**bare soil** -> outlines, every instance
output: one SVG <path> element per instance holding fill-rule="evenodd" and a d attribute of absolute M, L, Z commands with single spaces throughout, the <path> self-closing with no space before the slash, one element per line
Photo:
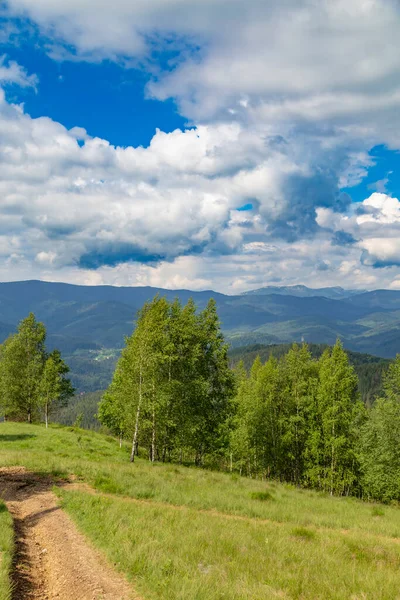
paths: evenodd
<path fill-rule="evenodd" d="M 16 544 L 16 549 L 13 573 L 13 600 L 141 600 L 134 593 L 123 576 L 114 571 L 101 555 L 96 551 L 78 531 L 68 515 L 60 509 L 55 495 L 51 490 L 54 484 L 50 479 L 36 476 L 22 468 L 0 468 L 0 497 L 5 501 L 14 521 Z"/>

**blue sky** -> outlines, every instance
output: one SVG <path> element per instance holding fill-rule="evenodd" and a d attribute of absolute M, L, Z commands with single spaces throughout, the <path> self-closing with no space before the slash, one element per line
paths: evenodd
<path fill-rule="evenodd" d="M 118 146 L 147 146 L 158 128 L 167 132 L 186 127 L 186 119 L 179 114 L 173 100 L 160 101 L 146 97 L 145 88 L 149 78 L 148 73 L 137 68 L 127 68 L 108 60 L 97 63 L 52 60 L 40 46 L 36 46 L 34 41 L 30 40 L 20 45 L 4 44 L 2 52 L 25 67 L 27 71 L 38 75 L 39 83 L 36 89 L 28 88 L 22 89 L 15 85 L 7 89 L 7 96 L 10 101 L 24 102 L 26 111 L 33 117 L 47 116 L 69 128 L 77 125 L 86 129 L 90 136 L 104 138 Z"/>
<path fill-rule="evenodd" d="M 391 1 L 338 0 L 315 3 L 291 0 L 282 4 L 266 0 L 140 0 L 136 2 L 92 0 L 11 0 L 0 3 L 0 87 L 2 91 L 0 110 L 0 227 L 1 280 L 36 278 L 91 284 L 142 285 L 217 289 L 230 294 L 275 283 L 400 289 L 400 127 L 399 6 Z"/>

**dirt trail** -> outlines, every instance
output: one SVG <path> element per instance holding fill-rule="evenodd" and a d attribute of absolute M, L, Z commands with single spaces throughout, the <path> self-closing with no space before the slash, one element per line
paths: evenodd
<path fill-rule="evenodd" d="M 16 536 L 16 553 L 13 580 L 14 587 L 13 600 L 139 600 L 123 577 L 115 572 L 77 530 L 70 518 L 59 508 L 56 496 L 51 491 L 52 483 L 50 479 L 39 478 L 22 468 L 0 468 L 0 497 L 5 501 L 14 520 Z"/>

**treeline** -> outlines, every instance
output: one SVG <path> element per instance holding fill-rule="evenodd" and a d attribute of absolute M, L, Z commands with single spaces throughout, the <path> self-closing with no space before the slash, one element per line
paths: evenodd
<path fill-rule="evenodd" d="M 55 407 L 65 404 L 74 391 L 67 376 L 69 369 L 58 350 L 46 351 L 46 330 L 43 323 L 37 322 L 32 312 L 28 317 L 21 321 L 16 334 L 10 336 L 0 347 L 0 412 L 5 419 L 34 421 L 43 418 L 47 426 L 51 414 Z"/>
<path fill-rule="evenodd" d="M 271 478 L 340 495 L 353 495 L 387 501 L 400 499 L 400 356 L 391 364 L 384 378 L 384 392 L 371 409 L 361 401 L 358 378 L 339 340 L 333 348 L 326 348 L 318 359 L 313 358 L 307 345 L 294 345 L 278 359 L 271 355 L 265 363 L 257 356 L 249 372 L 241 362 L 231 371 L 214 300 L 200 314 L 191 300 L 183 307 L 178 300 L 171 303 L 157 296 L 152 302 L 146 303 L 139 314 L 135 331 L 127 340 L 110 386 L 99 405 L 99 420 L 121 438 L 129 438 L 132 444 L 131 461 L 141 449 L 151 460 L 193 462 L 198 465 L 208 465 L 252 477 Z"/>
<path fill-rule="evenodd" d="M 370 408 L 360 400 L 358 378 L 339 340 L 333 348 L 327 348 L 319 359 L 313 359 L 306 344 L 301 346 L 295 345 L 279 360 L 271 356 L 264 365 L 257 357 L 248 373 L 241 362 L 236 369 L 237 391 L 235 399 L 235 415 L 231 432 L 229 450 L 233 467 L 248 476 L 270 477 L 339 495 L 351 495 L 385 501 L 400 500 L 400 355 L 389 367 L 383 379 L 383 394 Z"/>
<path fill-rule="evenodd" d="M 370 408 L 360 398 L 358 378 L 339 340 L 333 348 L 327 348 L 319 359 L 313 359 L 307 345 L 295 345 L 279 360 L 271 356 L 264 365 L 257 357 L 248 373 L 240 363 L 236 369 L 237 391 L 235 399 L 235 415 L 231 432 L 229 449 L 233 467 L 249 476 L 270 477 L 339 495 L 351 495 L 385 501 L 400 500 L 400 355 L 389 367 L 383 379 L 383 394 Z"/>
<path fill-rule="evenodd" d="M 100 391 L 76 394 L 69 400 L 67 405 L 58 405 L 55 409 L 53 415 L 53 420 L 61 425 L 70 426 L 78 426 L 90 430 L 100 430 L 101 424 L 96 417 L 98 410 L 98 405 L 105 391 Z"/>
<path fill-rule="evenodd" d="M 371 355 L 353 351 L 346 349 L 346 353 L 349 359 L 349 363 L 353 366 L 358 378 L 359 391 L 362 401 L 368 406 L 372 406 L 375 398 L 380 396 L 383 392 L 383 379 L 392 361 L 391 359 L 386 359 Z M 279 359 L 286 355 L 292 344 L 284 343 L 267 345 L 263 344 L 254 344 L 249 346 L 230 349 L 229 354 L 230 364 L 233 368 L 242 360 L 246 369 L 249 370 L 254 361 L 258 355 L 264 363 L 272 356 Z M 327 344 L 308 343 L 308 347 L 313 359 L 319 359 L 322 355 L 329 347 Z"/>
<path fill-rule="evenodd" d="M 304 485 L 337 494 L 349 494 L 357 491 L 359 483 L 356 450 L 358 433 L 365 417 L 365 409 L 358 396 L 358 382 L 353 368 L 349 364 L 347 355 L 338 341 L 333 349 L 327 349 L 318 361 L 313 359 L 306 345 L 300 346 L 295 345 L 279 361 L 272 356 L 264 365 L 257 357 L 248 376 L 242 365 L 237 368 L 237 385 L 236 408 L 230 449 L 234 466 L 247 475 L 270 477 L 300 485 Z"/>

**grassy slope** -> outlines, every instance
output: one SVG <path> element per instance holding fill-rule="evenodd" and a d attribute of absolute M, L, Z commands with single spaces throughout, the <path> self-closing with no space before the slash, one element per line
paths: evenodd
<path fill-rule="evenodd" d="M 13 534 L 12 521 L 4 503 L 0 502 L 0 600 L 8 600 L 11 596 L 11 591 L 9 579 L 9 573 L 12 559 L 13 543 Z"/>
<path fill-rule="evenodd" d="M 23 465 L 36 471 L 49 472 L 60 476 L 73 473 L 100 491 L 95 495 L 79 490 L 60 490 L 61 502 L 87 536 L 134 581 L 134 585 L 146 600 L 176 599 L 183 600 L 258 600 L 272 598 L 331 599 L 397 599 L 400 585 L 400 509 L 368 504 L 352 499 L 339 499 L 274 483 L 262 482 L 172 465 L 150 465 L 142 459 L 132 466 L 127 462 L 128 448 L 119 449 L 116 441 L 93 433 L 7 423 L 0 425 L 0 465 Z"/>

